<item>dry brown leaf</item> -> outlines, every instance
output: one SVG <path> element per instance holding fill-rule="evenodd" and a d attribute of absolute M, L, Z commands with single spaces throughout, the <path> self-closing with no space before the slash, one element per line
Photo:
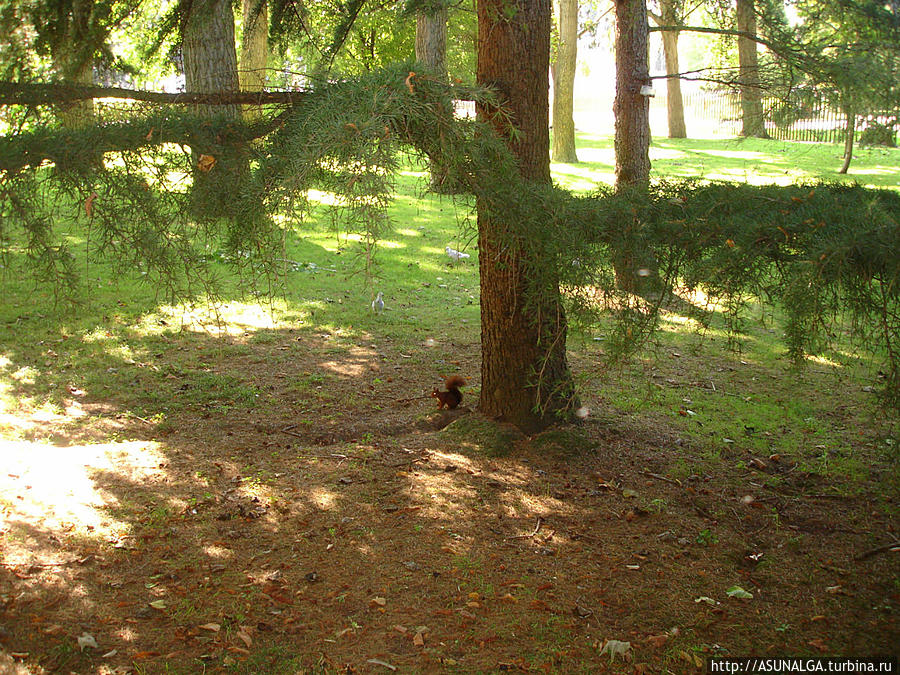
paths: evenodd
<path fill-rule="evenodd" d="M 415 634 L 413 638 L 413 644 L 419 647 L 423 647 L 425 643 L 424 634 L 420 631 Z"/>
<path fill-rule="evenodd" d="M 198 159 L 197 164 L 197 168 L 202 172 L 207 173 L 215 166 L 216 162 L 216 158 L 211 155 L 201 154 Z"/>

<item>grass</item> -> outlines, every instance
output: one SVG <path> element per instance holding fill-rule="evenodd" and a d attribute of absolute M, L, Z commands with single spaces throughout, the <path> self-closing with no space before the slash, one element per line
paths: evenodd
<path fill-rule="evenodd" d="M 891 632 L 891 601 L 890 562 L 861 578 L 840 576 L 848 594 L 812 595 L 837 583 L 822 567 L 850 568 L 858 551 L 881 544 L 897 513 L 897 417 L 878 409 L 869 391 L 877 366 L 840 337 L 835 353 L 810 358 L 804 370 L 789 365 L 773 310 L 751 304 L 742 333 L 732 342 L 715 312 L 703 329 L 677 312 L 666 314 L 656 341 L 632 361 L 611 368 L 591 330 L 571 335 L 568 354 L 589 413 L 588 424 L 526 439 L 468 415 L 435 434 L 428 391 L 457 371 L 468 379 L 464 403 L 478 401 L 479 325 L 477 258 L 469 206 L 422 193 L 424 173 L 412 166 L 400 176 L 391 226 L 378 253 L 379 277 L 360 277 L 355 239 L 334 234 L 324 208 L 287 240 L 285 292 L 266 304 L 232 287 L 215 313 L 202 302 L 172 307 L 137 280 L 114 275 L 102 264 L 87 265 L 80 305 L 73 312 L 53 307 L 53 290 L 14 273 L 4 276 L 0 309 L 0 438 L 12 458 L 0 473 L 1 563 L 22 566 L 18 577 L 0 575 L 2 597 L 61 598 L 20 608 L 24 625 L 88 628 L 138 672 L 347 672 L 346 663 L 400 660 L 413 671 L 484 672 L 532 666 L 554 672 L 622 672 L 599 655 L 604 639 L 629 639 L 655 672 L 685 673 L 689 660 L 720 652 L 776 645 L 777 654 L 811 653 L 810 641 L 827 638 L 825 623 L 809 618 L 827 614 L 836 642 L 864 629 L 874 643 Z M 653 143 L 654 174 L 782 182 L 823 177 L 897 189 L 900 150 L 861 149 L 847 179 L 835 175 L 837 147 L 755 140 L 677 141 L 657 138 Z M 555 181 L 587 192 L 612 175 L 612 139 L 582 134 L 578 165 L 554 165 Z M 91 673 L 106 667 L 96 655 L 74 651 L 70 637 L 50 632 L 32 644 L 34 662 Z M 755 583 L 765 591 L 765 603 L 729 603 L 719 590 Z M 28 561 L 99 560 L 35 573 Z M 168 597 L 169 614 L 138 610 L 152 593 Z M 742 567 L 748 549 L 767 553 L 753 573 Z M 649 634 L 670 640 L 657 654 L 641 645 Z M 456 265 L 443 252 L 448 245 L 473 255 Z M 369 306 L 377 290 L 384 292 L 386 310 L 376 316 Z M 694 600 L 713 595 L 723 603 L 717 614 Z M 416 626 L 428 624 L 424 648 L 412 647 Z M 755 495 L 757 507 L 738 512 L 744 495 Z M 83 246 L 84 234 L 69 226 L 73 244 Z M 253 642 L 234 636 L 243 625 Z M 78 594 L 59 591 L 64 578 Z M 221 633 L 196 628 L 221 623 Z M 370 601 L 386 597 L 384 612 Z"/>

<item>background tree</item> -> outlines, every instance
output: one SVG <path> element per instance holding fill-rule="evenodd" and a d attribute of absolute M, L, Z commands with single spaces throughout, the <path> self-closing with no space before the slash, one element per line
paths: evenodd
<path fill-rule="evenodd" d="M 754 0 L 736 0 L 735 15 L 735 23 L 738 31 L 746 35 L 738 35 L 739 83 L 742 113 L 742 128 L 741 135 L 762 138 L 769 138 L 765 128 L 765 120 L 762 99 L 762 88 L 756 40 L 752 37 L 757 35 L 757 20 Z"/>
<path fill-rule="evenodd" d="M 616 68 L 616 93 L 614 103 L 615 127 L 615 170 L 617 190 L 630 186 L 646 185 L 649 180 L 650 163 L 649 158 L 650 131 L 649 120 L 649 97 L 641 93 L 642 87 L 650 86 L 648 58 L 648 31 L 646 2 L 642 0 L 615 0 L 616 27 L 615 38 Z"/>
<path fill-rule="evenodd" d="M 536 431 L 549 425 L 573 405 L 574 388 L 566 358 L 567 323 L 555 277 L 536 274 L 536 270 L 552 264 L 552 260 L 542 260 L 539 251 L 526 256 L 524 247 L 508 237 L 510 227 L 497 212 L 489 214 L 489 204 L 480 203 L 478 214 L 482 341 L 482 387 L 479 407 L 484 414 L 510 422 L 527 431 Z M 477 7 L 479 29 L 477 83 L 493 88 L 512 117 L 516 132 L 509 129 L 507 118 L 492 107 L 478 105 L 479 118 L 491 124 L 502 137 L 507 137 L 523 179 L 544 186 L 550 185 L 549 156 L 549 102 L 550 0 L 480 0 Z"/>
<path fill-rule="evenodd" d="M 574 88 L 577 60 L 578 22 L 578 0 L 556 0 L 559 11 L 557 49 L 551 68 L 553 79 L 553 130 L 551 155 L 553 160 L 558 162 L 573 163 L 578 161 L 576 151 L 573 113 L 574 109 Z"/>
<path fill-rule="evenodd" d="M 673 138 L 686 138 L 687 134 L 684 113 L 684 109 L 681 85 L 678 46 L 679 30 L 668 30 L 662 32 L 662 39 L 666 71 L 668 137 Z M 659 13 L 648 10 L 648 14 L 658 26 L 680 27 L 684 25 L 684 0 L 659 0 Z"/>
<path fill-rule="evenodd" d="M 447 32 L 448 10 L 445 2 L 438 2 L 426 3 L 419 7 L 416 12 L 415 58 L 428 66 L 443 79 L 447 76 Z"/>
<path fill-rule="evenodd" d="M 240 89 L 244 91 L 262 91 L 266 87 L 267 65 L 269 52 L 268 37 L 268 8 L 266 0 L 242 0 L 242 32 L 241 51 L 239 63 L 239 79 Z M 254 112 L 253 108 L 245 107 L 244 113 L 246 117 L 252 118 L 258 116 L 258 111 Z"/>

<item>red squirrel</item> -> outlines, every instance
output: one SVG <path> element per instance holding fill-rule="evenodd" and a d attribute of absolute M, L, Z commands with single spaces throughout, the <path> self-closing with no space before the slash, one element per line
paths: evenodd
<path fill-rule="evenodd" d="M 449 377 L 445 381 L 445 386 L 448 391 L 441 391 L 434 389 L 430 397 L 436 398 L 438 402 L 438 409 L 442 409 L 446 405 L 448 409 L 454 409 L 459 405 L 462 399 L 462 394 L 459 390 L 459 386 L 464 386 L 465 382 L 463 378 L 457 375 Z"/>

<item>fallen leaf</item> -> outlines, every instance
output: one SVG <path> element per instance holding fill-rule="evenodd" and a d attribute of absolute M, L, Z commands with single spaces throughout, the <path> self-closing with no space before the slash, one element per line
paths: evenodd
<path fill-rule="evenodd" d="M 152 601 L 148 604 L 153 608 L 158 610 L 162 610 L 166 608 L 166 601 L 161 599 L 159 600 Z"/>
<path fill-rule="evenodd" d="M 213 632 L 219 632 L 221 628 L 221 625 L 216 623 L 206 623 L 197 627 L 201 629 Z"/>
<path fill-rule="evenodd" d="M 198 159 L 197 163 L 197 167 L 201 172 L 206 173 L 210 171 L 214 167 L 216 163 L 216 158 L 211 155 L 201 154 Z"/>
<path fill-rule="evenodd" d="M 252 646 L 252 639 L 249 634 L 242 630 L 240 630 L 235 633 L 235 636 L 243 642 L 248 648 Z"/>
<path fill-rule="evenodd" d="M 822 652 L 828 652 L 829 648 L 821 638 L 817 638 L 809 641 L 808 644 Z"/>
<path fill-rule="evenodd" d="M 741 599 L 752 599 L 753 595 L 745 590 L 739 586 L 733 586 L 726 590 L 726 593 L 729 597 Z"/>
<path fill-rule="evenodd" d="M 413 642 L 415 646 L 422 647 L 425 645 L 424 635 L 422 632 L 416 632 L 413 638 Z"/>
<path fill-rule="evenodd" d="M 669 636 L 666 632 L 662 634 L 653 636 L 653 635 L 647 637 L 646 640 L 647 642 L 657 649 L 663 647 L 669 638 Z"/>
<path fill-rule="evenodd" d="M 396 671 L 397 667 L 393 665 L 378 659 L 368 659 L 367 662 L 368 663 L 385 667 L 392 671 Z"/>

